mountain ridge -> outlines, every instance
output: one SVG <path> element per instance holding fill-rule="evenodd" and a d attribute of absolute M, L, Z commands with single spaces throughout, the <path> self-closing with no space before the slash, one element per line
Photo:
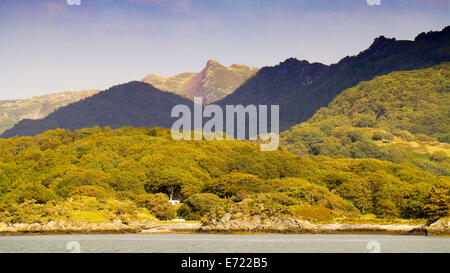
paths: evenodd
<path fill-rule="evenodd" d="M 450 27 L 446 27 L 441 31 L 419 34 L 414 41 L 399 41 L 381 36 L 375 39 L 369 48 L 352 57 L 347 56 L 336 64 L 327 65 L 289 58 L 275 66 L 262 68 L 231 94 L 214 103 L 224 107 L 229 104 L 234 105 L 272 105 L 276 104 L 280 105 L 280 127 L 282 131 L 309 118 L 320 108 L 326 106 L 342 91 L 356 85 L 360 82 L 372 79 L 377 76 L 400 70 L 409 70 L 429 67 L 443 62 L 450 61 Z M 50 118 L 36 121 L 24 120 L 8 131 L 3 133 L 0 137 L 10 137 L 16 135 L 34 135 L 46 130 L 58 128 L 76 129 L 95 126 L 111 126 L 115 128 L 122 126 L 158 126 L 171 128 L 170 115 L 171 107 L 175 105 L 166 100 L 170 97 L 179 104 L 192 105 L 192 101 L 170 92 L 163 92 L 146 83 L 137 81 L 122 85 L 123 91 L 131 97 L 122 97 L 123 101 L 117 100 L 108 104 L 106 109 L 103 101 L 96 101 L 100 105 L 90 104 L 94 108 L 99 107 L 108 112 L 112 112 L 110 117 L 101 114 L 97 120 L 92 119 L 98 114 L 92 109 L 83 108 L 77 109 L 70 105 L 62 108 L 52 114 Z M 132 89 L 138 90 L 147 85 L 158 91 L 163 101 L 162 107 L 158 106 L 157 99 L 153 96 L 145 96 L 138 100 Z M 211 71 L 208 67 L 221 66 L 218 62 L 209 61 L 207 67 L 202 74 L 197 74 L 196 82 L 204 82 L 206 71 Z M 84 105 L 89 105 L 92 97 L 82 101 Z M 141 106 L 146 103 L 152 108 L 152 112 Z M 114 115 L 118 108 L 122 112 L 122 116 Z M 134 101 L 138 107 L 133 106 L 129 101 Z M 232 69 L 242 68 L 236 65 Z M 89 112 L 94 116 L 85 116 Z M 121 98 L 123 94 L 115 97 Z M 195 94 L 200 91 L 195 89 Z M 56 116 L 63 113 L 61 117 Z"/>
<path fill-rule="evenodd" d="M 354 56 L 347 56 L 341 59 L 338 63 L 327 65 L 289 58 L 275 66 L 263 67 L 250 79 L 228 96 L 216 102 L 220 106 L 240 104 L 246 105 L 251 104 L 280 104 L 280 127 L 284 130 L 295 124 L 305 121 L 310 117 L 321 107 L 325 107 L 340 92 L 357 84 L 362 81 L 369 80 L 376 76 L 383 75 L 395 71 L 425 68 L 450 60 L 450 28 L 449 26 L 440 31 L 434 31 L 419 34 L 413 41 L 398 40 L 381 36 L 377 37 L 367 49 Z"/>
<path fill-rule="evenodd" d="M 202 97 L 205 103 L 210 103 L 218 100 L 233 92 L 244 82 L 253 75 L 259 69 L 239 64 L 233 64 L 227 67 L 214 60 L 208 60 L 204 68 L 199 73 L 189 72 L 180 73 L 173 76 L 159 76 L 154 74 L 150 74 L 142 79 L 142 81 L 150 84 L 161 90 L 172 92 L 192 99 L 194 97 Z"/>

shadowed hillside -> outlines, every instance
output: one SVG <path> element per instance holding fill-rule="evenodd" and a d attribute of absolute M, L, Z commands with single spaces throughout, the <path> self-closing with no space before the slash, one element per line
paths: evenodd
<path fill-rule="evenodd" d="M 73 130 L 87 127 L 100 126 L 109 126 L 112 128 L 117 128 L 125 126 L 130 126 L 139 127 L 143 126 L 150 127 L 158 126 L 170 128 L 174 120 L 170 118 L 171 109 L 178 104 L 192 105 L 192 101 L 175 94 L 161 91 L 148 84 L 136 81 L 119 85 L 112 87 L 93 96 L 59 109 L 43 119 L 39 120 L 23 120 L 10 130 L 5 131 L 2 137 L 8 137 L 30 135 L 35 135 L 45 131 L 58 128 L 69 129 Z"/>
<path fill-rule="evenodd" d="M 241 86 L 232 94 L 217 102 L 221 105 L 234 104 L 280 104 L 280 125 L 282 129 L 286 129 L 295 124 L 305 121 L 310 117 L 321 107 L 327 106 L 334 98 L 338 94 L 345 89 L 354 86 L 360 82 L 369 80 L 377 76 L 400 70 L 407 70 L 425 68 L 446 61 L 450 61 L 450 27 L 446 27 L 443 31 L 423 33 L 417 36 L 414 41 L 399 41 L 381 36 L 375 40 L 369 48 L 355 56 L 344 58 L 336 64 L 326 65 L 304 61 L 290 58 L 276 66 L 261 68 L 257 74 Z"/>
<path fill-rule="evenodd" d="M 69 104 L 93 95 L 99 92 L 98 90 L 85 90 L 77 92 L 71 92 L 69 91 L 51 94 L 24 99 L 10 100 L 6 100 L 0 101 L 0 134 L 6 130 L 11 128 L 22 119 L 40 119 L 45 117 L 60 107 L 63 107 Z"/>

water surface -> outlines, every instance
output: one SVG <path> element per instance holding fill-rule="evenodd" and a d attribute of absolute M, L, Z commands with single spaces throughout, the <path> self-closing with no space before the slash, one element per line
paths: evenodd
<path fill-rule="evenodd" d="M 232 253 L 250 253 L 254 252 L 277 253 L 282 252 L 297 253 L 320 252 L 344 252 L 348 253 L 369 252 L 437 252 L 450 253 L 450 237 L 403 236 L 383 235 L 316 235 L 294 234 L 234 234 L 230 235 L 220 234 L 121 234 L 117 235 L 54 235 L 32 236 L 0 236 L 0 253 L 11 252 L 70 252 L 74 251 L 87 252 L 122 252 L 169 253 L 188 252 L 213 253 L 217 252 Z"/>

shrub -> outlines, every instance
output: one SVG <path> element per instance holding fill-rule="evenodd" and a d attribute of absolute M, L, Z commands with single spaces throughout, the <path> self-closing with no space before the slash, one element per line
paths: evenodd
<path fill-rule="evenodd" d="M 96 187 L 92 186 L 80 186 L 70 193 L 70 196 L 81 196 L 96 197 L 103 196 L 105 193 L 101 190 Z"/>
<path fill-rule="evenodd" d="M 376 214 L 383 217 L 396 217 L 400 216 L 400 213 L 398 209 L 394 203 L 392 201 L 383 199 L 377 202 L 375 209 Z"/>
<path fill-rule="evenodd" d="M 372 115 L 362 114 L 358 116 L 352 122 L 355 127 L 372 127 L 376 126 L 377 120 L 376 122 L 376 117 L 375 117 Z"/>
<path fill-rule="evenodd" d="M 394 135 L 395 135 L 408 141 L 414 141 L 415 139 L 415 138 L 412 134 L 405 130 L 399 130 L 394 133 Z"/>
<path fill-rule="evenodd" d="M 246 198 L 248 193 L 260 192 L 263 181 L 255 175 L 233 172 L 233 173 L 221 176 L 215 179 L 206 182 L 204 191 L 215 194 L 221 197 L 235 197 L 236 201 L 240 201 Z"/>
<path fill-rule="evenodd" d="M 179 215 L 187 219 L 194 220 L 200 220 L 202 217 L 207 215 L 213 208 L 220 207 L 223 205 L 223 201 L 217 195 L 209 193 L 199 193 L 201 194 L 196 194 L 192 196 L 185 200 L 183 204 L 178 211 Z"/>
<path fill-rule="evenodd" d="M 22 203 L 28 200 L 35 200 L 36 203 L 41 204 L 47 203 L 48 201 L 56 199 L 56 195 L 49 189 L 39 183 L 29 183 L 20 186 L 13 192 L 10 193 L 10 198 L 12 198 L 15 202 Z"/>
<path fill-rule="evenodd" d="M 419 141 L 428 142 L 433 141 L 433 138 L 430 137 L 426 135 L 422 134 L 418 134 L 417 133 L 416 138 Z"/>
<path fill-rule="evenodd" d="M 159 219 L 164 220 L 175 219 L 176 215 L 177 206 L 172 205 L 169 201 L 169 199 L 166 194 L 160 193 L 155 194 L 142 194 L 137 196 L 135 201 L 138 206 L 147 208 L 151 214 Z"/>
<path fill-rule="evenodd" d="M 312 206 L 308 204 L 304 204 L 295 207 L 291 210 L 293 210 L 293 215 L 302 219 L 312 222 L 328 222 L 333 219 L 333 215 L 332 210 L 323 207 L 317 206 Z"/>
<path fill-rule="evenodd" d="M 435 153 L 434 151 L 430 157 L 431 160 L 434 161 L 441 162 L 447 159 L 448 157 L 446 153 L 447 152 L 441 151 L 435 151 Z"/>
<path fill-rule="evenodd" d="M 383 140 L 387 140 L 391 141 L 395 138 L 394 137 L 392 134 L 385 132 L 379 131 L 375 131 L 372 136 L 372 140 L 378 141 Z"/>

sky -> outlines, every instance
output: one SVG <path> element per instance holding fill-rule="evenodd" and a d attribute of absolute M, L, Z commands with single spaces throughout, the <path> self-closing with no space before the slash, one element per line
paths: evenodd
<path fill-rule="evenodd" d="M 148 74 L 168 76 L 183 72 L 199 72 L 210 58 L 228 66 L 235 63 L 258 67 L 275 65 L 290 57 L 328 64 L 334 63 L 348 55 L 355 55 L 370 46 L 375 37 L 382 35 L 399 39 L 412 39 L 422 32 L 441 30 L 450 23 L 449 0 L 191 0 L 0 0 L 0 99 L 10 99 L 23 98 L 68 90 L 105 89 L 114 85 L 134 80 L 139 80 Z"/>

